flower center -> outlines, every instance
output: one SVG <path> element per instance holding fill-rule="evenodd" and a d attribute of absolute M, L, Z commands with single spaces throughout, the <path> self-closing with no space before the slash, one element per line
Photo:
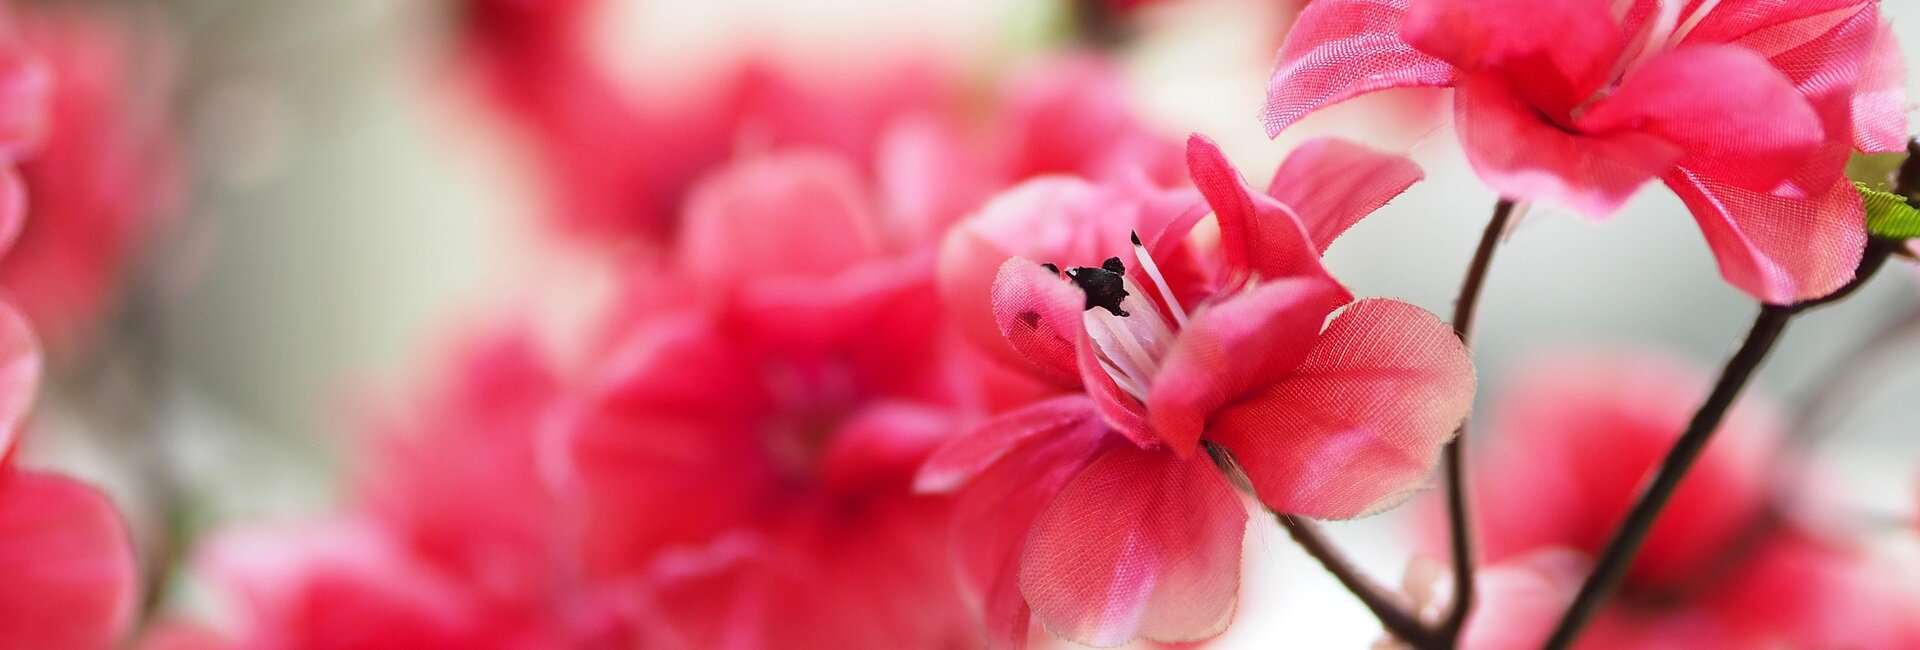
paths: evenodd
<path fill-rule="evenodd" d="M 1087 295 L 1083 322 L 1101 367 L 1122 390 L 1145 402 L 1152 381 L 1179 328 L 1187 322 L 1187 315 L 1175 297 L 1149 252 L 1135 234 L 1132 239 L 1139 266 L 1136 270 L 1151 281 L 1173 318 L 1172 323 L 1164 316 L 1160 304 L 1132 278 L 1119 258 L 1109 258 L 1099 267 L 1078 267 L 1067 270 L 1065 275 Z"/>

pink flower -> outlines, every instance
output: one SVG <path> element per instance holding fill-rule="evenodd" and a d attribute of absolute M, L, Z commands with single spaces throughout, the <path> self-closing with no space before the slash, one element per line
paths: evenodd
<path fill-rule="evenodd" d="M 675 257 L 660 265 L 638 266 L 624 304 L 607 315 L 605 349 L 595 354 L 556 414 L 549 466 L 578 533 L 579 555 L 590 580 L 626 594 L 629 617 L 649 647 L 765 646 L 809 648 L 961 646 L 971 637 L 971 621 L 958 600 L 944 546 L 950 499 L 912 493 L 911 477 L 927 454 L 957 428 L 958 393 L 945 350 L 939 303 L 932 300 L 931 232 L 922 213 L 893 211 L 851 160 L 817 151 L 746 157 L 703 181 L 690 198 Z"/>
<path fill-rule="evenodd" d="M 105 496 L 82 483 L 59 475 L 21 470 L 0 459 L 0 581 L 8 586 L 0 592 L 0 646 L 52 650 L 104 650 L 118 646 L 133 620 L 137 597 L 137 574 L 130 537 L 116 510 Z"/>
<path fill-rule="evenodd" d="M 1642 480 L 1667 452 L 1707 392 L 1709 378 L 1700 370 L 1671 359 L 1629 349 L 1560 353 L 1535 359 L 1515 372 L 1511 389 L 1493 404 L 1487 455 L 1472 472 L 1483 556 L 1492 563 L 1547 547 L 1565 547 L 1589 553 L 1598 551 L 1626 513 Z M 1629 589 L 1656 592 L 1684 587 L 1746 532 L 1765 505 L 1767 478 L 1781 432 L 1777 415 L 1766 404 L 1751 397 L 1735 406 L 1657 523 L 1629 576 Z"/>
<path fill-rule="evenodd" d="M 44 9 L 25 13 L 24 40 L 39 53 L 54 77 L 44 138 L 20 170 L 30 197 L 26 222 L 12 251 L 0 263 L 0 281 L 56 353 L 84 341 L 114 304 L 147 243 L 178 207 L 182 187 L 171 119 L 170 74 L 166 32 L 134 24 L 115 13 L 66 9 Z"/>
<path fill-rule="evenodd" d="M 1057 635 L 1077 642 L 1111 647 L 1137 637 L 1172 642 L 1206 639 L 1224 630 L 1234 611 L 1245 510 L 1240 498 L 1202 447 L 1202 440 L 1231 451 L 1265 505 L 1281 513 L 1348 519 L 1393 506 L 1419 488 L 1472 400 L 1472 366 L 1450 327 L 1415 307 L 1390 300 L 1352 301 L 1319 263 L 1320 251 L 1340 232 L 1419 177 L 1405 160 L 1332 141 L 1310 144 L 1282 167 L 1271 196 L 1252 192 L 1211 142 L 1195 135 L 1188 146 L 1189 173 L 1220 221 L 1220 244 L 1193 269 L 1203 275 L 1177 289 L 1155 261 L 1192 255 L 1186 237 L 1204 209 L 1142 217 L 1139 203 L 1034 214 L 1027 242 L 1061 252 L 1067 270 L 1018 257 L 1004 261 L 991 288 L 993 312 L 1007 343 L 1067 393 L 1004 414 L 942 448 L 921 470 L 921 490 L 961 489 L 955 523 L 959 561 L 995 644 L 1021 645 L 1031 613 Z M 1105 229 L 1153 222 L 1163 225 L 1120 245 L 1100 266 L 1072 266 Z M 1011 222 L 972 224 L 973 241 L 949 245 L 956 274 L 969 267 L 967 246 L 1016 245 L 1017 238 L 991 239 Z M 1351 169 L 1398 172 L 1358 177 L 1316 174 Z M 991 209 L 976 220 L 1004 219 Z"/>
<path fill-rule="evenodd" d="M 1091 55 L 1066 56 L 1027 66 L 984 98 L 988 110 L 975 114 L 957 109 L 975 99 L 963 95 L 967 81 L 912 52 L 888 53 L 889 62 L 866 69 L 802 70 L 802 63 L 753 52 L 722 64 L 714 82 L 690 88 L 629 87 L 607 73 L 590 46 L 589 24 L 599 3 L 589 0 L 465 0 L 460 27 L 461 62 L 493 105 L 525 131 L 550 177 L 554 217 L 567 232 L 614 240 L 671 241 L 683 217 L 684 200 L 702 176 L 737 157 L 790 149 L 826 150 L 844 157 L 903 203 L 892 208 L 932 212 L 955 220 L 1003 184 L 1043 173 L 1082 173 L 1099 177 L 1143 169 L 1157 179 L 1177 176 L 1178 147 L 1141 125 L 1126 106 L 1121 79 L 1112 63 Z"/>
<path fill-rule="evenodd" d="M 1794 519 L 1766 497 L 1780 437 L 1776 415 L 1762 402 L 1750 399 L 1737 405 L 1652 531 L 1618 598 L 1603 611 L 1577 647 L 1651 649 L 1781 647 L 1907 648 L 1920 641 L 1910 569 L 1903 574 L 1859 532 L 1818 529 Z M 1703 373 L 1671 359 L 1635 351 L 1609 350 L 1551 355 L 1534 360 L 1515 374 L 1514 389 L 1496 402 L 1490 439 L 1497 444 L 1473 472 L 1483 556 L 1493 567 L 1481 574 L 1482 598 L 1469 625 L 1465 647 L 1474 650 L 1539 647 L 1586 575 L 1585 569 L 1551 570 L 1540 558 L 1597 552 L 1626 512 L 1640 484 L 1684 426 L 1707 386 Z M 1435 525 L 1431 542 L 1444 545 Z"/>
<path fill-rule="evenodd" d="M 1850 150 L 1890 151 L 1899 149 L 1906 130 L 1898 49 L 1870 0 L 1786 3 L 1745 0 L 1682 3 L 1645 0 L 1609 4 L 1582 0 L 1335 0 L 1310 4 L 1285 45 L 1269 88 L 1267 129 L 1274 134 L 1317 108 L 1376 90 L 1401 87 L 1454 87 L 1457 128 L 1470 162 L 1482 178 L 1507 198 L 1559 202 L 1595 218 L 1609 215 L 1648 179 L 1660 177 L 1694 212 L 1728 282 L 1765 302 L 1782 303 L 1825 295 L 1851 279 L 1865 243 L 1862 209 L 1841 168 Z"/>
<path fill-rule="evenodd" d="M 236 649 L 358 648 L 399 650 L 406 648 L 524 648 L 551 647 L 513 634 L 512 622 L 491 618 L 471 590 L 402 547 L 395 538 L 367 522 L 344 518 L 324 523 L 232 529 L 203 544 L 197 560 L 200 569 L 225 590 L 224 604 L 232 608 L 237 624 L 230 632 Z"/>

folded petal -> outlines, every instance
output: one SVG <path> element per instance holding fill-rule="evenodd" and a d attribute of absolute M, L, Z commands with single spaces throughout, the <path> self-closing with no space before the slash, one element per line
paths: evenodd
<path fill-rule="evenodd" d="M 1686 44 L 1746 42 L 1760 46 L 1762 50 L 1778 51 L 1799 46 L 1823 30 L 1808 31 L 1801 22 L 1835 12 L 1852 12 L 1877 3 L 1866 0 L 1719 0 L 1683 38 L 1681 42 Z M 1694 2 L 1690 7 L 1697 7 L 1702 3 Z"/>
<path fill-rule="evenodd" d="M 1383 153 L 1355 143 L 1335 138 L 1316 138 L 1298 146 L 1279 167 L 1267 189 L 1268 195 L 1290 208 L 1301 220 L 1315 245 L 1323 254 L 1333 240 L 1359 220 L 1387 203 L 1424 177 L 1423 170 L 1406 156 Z"/>
<path fill-rule="evenodd" d="M 1804 197 L 1823 193 L 1845 165 L 1858 140 L 1890 140 L 1890 151 L 1898 151 L 1904 143 L 1904 73 L 1898 61 L 1892 62 L 1893 70 L 1884 69 L 1888 62 L 1873 61 L 1871 57 L 1884 26 L 1872 4 L 1845 7 L 1768 26 L 1741 37 L 1734 44 L 1758 52 L 1789 79 L 1819 115 L 1825 134 L 1821 148 L 1802 159 L 1781 188 L 1757 188 L 1785 196 Z M 1864 119 L 1878 124 L 1861 124 L 1864 129 L 1899 129 L 1891 134 L 1857 131 L 1855 122 Z M 1898 74 L 1897 80 L 1868 80 L 1871 74 Z M 1877 92 L 1867 86 L 1878 85 Z"/>
<path fill-rule="evenodd" d="M 1183 328 L 1155 374 L 1148 398 L 1148 414 L 1155 433 L 1183 457 L 1197 451 L 1202 431 L 1217 409 L 1238 400 L 1293 372 L 1314 346 L 1327 315 L 1342 303 L 1343 291 L 1329 283 L 1308 279 L 1293 279 L 1262 283 L 1207 305 Z"/>
<path fill-rule="evenodd" d="M 136 602 L 138 576 L 129 533 L 112 503 L 105 496 L 83 483 L 57 475 L 0 468 L 0 582 L 7 586 L 0 590 L 0 647 L 54 650 L 99 650 L 117 646 L 130 627 Z"/>
<path fill-rule="evenodd" d="M 975 428 L 948 441 L 927 458 L 916 477 L 915 490 L 923 492 L 942 492 L 954 489 L 997 462 L 1013 449 L 1033 437 L 1053 434 L 1065 428 L 1081 425 L 1095 419 L 1092 405 L 1085 395 L 1068 395 L 1040 401 L 997 416 Z"/>
<path fill-rule="evenodd" d="M 1188 141 L 1187 159 L 1193 182 L 1213 209 L 1220 226 L 1221 248 L 1229 274 L 1237 277 L 1230 281 L 1242 281 L 1254 277 L 1267 280 L 1295 277 L 1309 277 L 1335 282 L 1320 261 L 1319 249 L 1310 238 L 1301 221 L 1287 206 L 1263 194 L 1253 192 L 1216 144 L 1204 136 L 1193 134 Z"/>
<path fill-rule="evenodd" d="M 1520 98 L 1515 96 L 1504 80 L 1478 75 L 1463 77 L 1456 93 L 1456 126 L 1469 162 L 1481 179 L 1506 198 L 1527 201 L 1538 200 L 1561 204 L 1595 219 L 1609 216 L 1647 181 L 1668 170 L 1683 154 L 1682 150 L 1660 138 L 1632 131 L 1593 135 L 1573 133 L 1548 122 Z"/>
<path fill-rule="evenodd" d="M 1466 351 L 1451 327 L 1418 307 L 1391 300 L 1365 300 L 1352 305 L 1332 321 L 1295 375 L 1238 404 L 1221 410 L 1206 435 L 1236 454 L 1263 502 L 1278 512 L 1330 519 L 1345 519 L 1371 514 L 1400 503 L 1418 489 L 1433 469 L 1442 446 L 1451 439 L 1470 408 L 1474 391 L 1474 372 Z"/>
<path fill-rule="evenodd" d="M 42 358 L 31 328 L 25 318 L 9 304 L 0 301 L 0 461 L 7 458 L 18 433 L 23 426 L 29 409 L 35 397 L 42 369 Z"/>
<path fill-rule="evenodd" d="M 1805 199 L 1784 198 L 1756 192 L 1711 179 L 1681 167 L 1664 179 L 1697 219 L 1725 279 L 1740 290 L 1768 304 L 1784 304 L 1825 296 L 1853 279 L 1867 239 L 1860 198 L 1850 182 L 1838 180 L 1824 193 Z"/>
<path fill-rule="evenodd" d="M 1270 138 L 1314 110 L 1375 91 L 1406 87 L 1442 87 L 1452 85 L 1456 72 L 1452 65 L 1417 50 L 1400 38 L 1400 23 L 1407 10 L 1407 0 L 1322 0 L 1307 4 L 1289 32 L 1268 85 L 1268 97 L 1263 119 Z"/>
<path fill-rule="evenodd" d="M 1003 338 L 1046 377 L 1067 386 L 1080 384 L 1081 376 L 1077 352 L 1085 335 L 1081 315 L 1085 308 L 1085 295 L 1061 276 L 1033 261 L 1017 257 L 1006 260 L 1001 266 L 991 288 L 992 311 Z"/>
<path fill-rule="evenodd" d="M 1019 585 L 1021 553 L 1033 524 L 1068 481 L 1109 447 L 1131 445 L 1110 434 L 1097 419 L 1088 417 L 1008 443 L 1004 453 L 977 475 L 958 493 L 952 523 L 952 549 L 964 590 L 981 614 L 991 648 L 1025 648 L 1031 614 Z"/>
<path fill-rule="evenodd" d="M 1899 45 L 1888 23 L 1878 22 L 1874 41 L 1854 92 L 1851 110 L 1854 126 L 1854 146 L 1859 150 L 1872 153 L 1899 151 L 1904 148 L 1908 132 L 1906 78 L 1906 65 Z"/>
<path fill-rule="evenodd" d="M 1655 135 L 1680 147 L 1685 152 L 1679 164 L 1734 185 L 1767 191 L 1779 184 L 1822 144 L 1825 133 L 1818 114 L 1787 77 L 1759 55 L 1743 47 L 1724 45 L 1687 46 L 1655 57 L 1624 79 L 1618 89 L 1577 120 L 1581 130 L 1592 133 L 1635 131 Z M 1841 171 L 1837 165 L 1830 171 L 1836 178 Z"/>
<path fill-rule="evenodd" d="M 1216 636 L 1231 621 L 1237 598 L 1242 539 L 1247 515 L 1240 498 L 1207 458 L 1182 460 L 1169 452 L 1122 445 L 1111 448 L 1071 480 L 1040 516 L 1026 541 L 1020 564 L 1020 586 L 1035 614 L 1055 635 L 1082 644 L 1111 648 L 1138 637 L 1167 642 L 1196 641 Z"/>
<path fill-rule="evenodd" d="M 1404 40 L 1420 51 L 1451 63 L 1464 73 L 1496 75 L 1504 79 L 1541 112 L 1558 120 L 1606 84 L 1628 38 L 1605 3 L 1588 0 L 1411 0 L 1401 30 Z"/>

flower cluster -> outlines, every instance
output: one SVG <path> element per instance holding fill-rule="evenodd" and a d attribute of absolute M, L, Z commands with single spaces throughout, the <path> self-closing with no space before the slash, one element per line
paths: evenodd
<path fill-rule="evenodd" d="M 39 373 L 26 319 L 0 312 L 0 647 L 101 649 L 134 640 L 153 650 L 325 648 L 1019 648 L 1056 639 L 1090 646 L 1208 641 L 1235 621 L 1248 525 L 1275 517 L 1408 648 L 1920 648 L 1920 597 L 1859 530 L 1817 523 L 1779 486 L 1806 466 L 1767 405 L 1735 399 L 1795 313 L 1844 298 L 1901 247 L 1880 230 L 1844 168 L 1851 154 L 1902 149 L 1906 128 L 1900 52 L 1871 0 L 1317 0 L 1307 5 L 1280 52 L 1265 111 L 1270 136 L 1329 104 L 1390 87 L 1450 87 L 1465 160 L 1502 200 L 1449 323 L 1407 301 L 1355 295 L 1321 259 L 1342 235 L 1427 177 L 1412 159 L 1335 137 L 1306 137 L 1255 187 L 1208 136 L 1167 137 L 1134 111 L 1119 62 L 1094 50 L 1047 54 L 985 85 L 910 57 L 824 74 L 758 51 L 715 65 L 712 82 L 696 88 L 639 87 L 609 71 L 590 35 L 602 7 L 588 0 L 464 0 L 455 12 L 455 59 L 468 87 L 525 141 L 544 174 L 547 216 L 564 254 L 605 261 L 586 317 L 562 322 L 546 295 L 457 341 L 444 373 L 366 428 L 343 505 L 310 519 L 230 526 L 194 548 L 191 573 L 210 586 L 220 616 L 177 615 L 133 633 L 134 563 L 120 518 L 102 497 L 70 479 L 14 468 L 11 449 Z M 1726 281 L 1763 305 L 1753 333 L 1712 388 L 1688 367 L 1627 352 L 1546 358 L 1497 401 L 1483 467 L 1465 473 L 1466 422 L 1479 384 L 1467 340 L 1478 288 L 1516 204 L 1543 201 L 1604 219 L 1658 177 L 1698 220 Z M 97 319 L 130 250 L 174 194 L 173 143 L 122 93 L 131 62 L 111 29 L 50 18 L 23 39 L 49 55 L 47 66 L 13 40 L 0 49 L 0 155 L 10 167 L 0 200 L 0 232 L 20 233 L 22 170 L 34 213 L 0 277 L 43 328 Z M 1405 594 L 1383 593 L 1315 538 L 1314 521 L 1356 519 L 1399 507 L 1433 485 L 1443 466 L 1448 508 L 1426 511 L 1435 553 L 1453 552 L 1457 585 L 1442 598 L 1433 575 L 1412 575 Z M 1093 2 L 1079 8 L 1122 21 L 1139 2 Z M 39 159 L 40 103 L 51 98 L 55 119 Z M 1081 35 L 1105 48 L 1124 34 Z"/>

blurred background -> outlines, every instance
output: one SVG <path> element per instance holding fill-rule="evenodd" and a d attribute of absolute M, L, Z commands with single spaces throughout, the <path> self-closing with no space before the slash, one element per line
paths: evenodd
<path fill-rule="evenodd" d="M 109 486 L 142 531 L 165 530 L 149 553 L 172 554 L 198 531 L 235 521 L 323 512 L 338 499 L 339 478 L 371 406 L 396 402 L 448 352 L 445 334 L 532 295 L 592 294 L 592 270 L 622 253 L 562 246 L 543 224 L 538 175 L 528 141 L 480 106 L 455 61 L 458 5 L 430 0 L 129 0 L 122 2 L 18 2 L 29 11 L 113 12 L 136 50 L 100 72 L 120 106 L 140 106 L 156 135 L 119 164 L 115 183 L 151 188 L 129 211 L 141 225 L 69 235 L 83 242 L 125 238 L 119 268 L 106 270 L 94 324 L 73 335 L 47 334 L 55 371 L 25 453 L 30 464 L 63 467 Z M 1298 6 L 1291 0 L 1168 0 L 1143 7 L 1118 49 L 1138 112 L 1171 138 L 1198 131 L 1218 140 L 1250 178 L 1265 178 L 1294 142 L 1314 134 L 1339 134 L 1415 155 L 1429 178 L 1342 239 L 1328 263 L 1361 296 L 1395 296 L 1444 315 L 1495 197 L 1467 171 L 1436 94 L 1405 93 L 1318 114 L 1277 141 L 1265 138 L 1258 117 L 1275 53 Z M 1672 194 L 1651 186 L 1606 225 L 1545 207 L 1530 211 L 1494 264 L 1475 343 L 1484 400 L 1501 392 L 1509 368 L 1532 351 L 1571 344 L 1616 343 L 1666 347 L 1713 368 L 1731 351 L 1752 316 L 1753 304 L 1720 281 L 1696 227 Z M 707 82 L 747 43 L 825 68 L 875 60 L 922 59 L 984 85 L 1018 63 L 1068 41 L 1065 3 L 1006 0 L 705 0 L 615 0 L 593 17 L 595 50 L 617 79 L 667 95 Z M 1920 341 L 1861 364 L 1843 416 L 1821 419 L 1820 456 L 1834 467 L 1832 487 L 1890 522 L 1912 516 L 1920 466 Z M 1295 647 L 1361 647 L 1378 633 L 1368 614 L 1267 522 L 1257 517 L 1239 620 L 1218 647 L 1258 647 L 1284 629 Z M 1920 297 L 1911 268 L 1883 274 L 1855 299 L 1797 321 L 1756 384 L 1785 405 L 1811 398 L 1851 343 L 1914 314 Z M 1402 511 L 1331 528 L 1373 574 L 1391 581 L 1404 570 L 1409 546 Z M 1883 7 L 1903 41 L 1920 44 L 1920 3 L 1890 2 Z M 195 584 L 184 579 L 161 596 L 193 608 Z"/>

